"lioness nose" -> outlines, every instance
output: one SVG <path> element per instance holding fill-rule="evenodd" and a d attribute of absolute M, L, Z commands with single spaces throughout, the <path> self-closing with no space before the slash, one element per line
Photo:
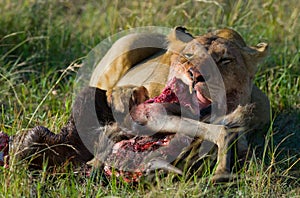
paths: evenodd
<path fill-rule="evenodd" d="M 189 74 L 191 79 L 193 82 L 195 84 L 199 82 L 205 82 L 205 80 L 203 76 L 198 70 L 194 68 L 190 68 L 188 71 Z"/>

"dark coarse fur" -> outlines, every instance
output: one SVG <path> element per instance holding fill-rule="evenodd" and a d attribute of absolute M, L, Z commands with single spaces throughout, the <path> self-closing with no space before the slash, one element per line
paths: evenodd
<path fill-rule="evenodd" d="M 114 121 L 111 110 L 106 102 L 106 92 L 96 88 L 88 87 L 83 89 L 77 97 L 73 106 L 72 114 L 67 123 L 61 130 L 59 133 L 55 134 L 48 129 L 42 126 L 37 126 L 27 133 L 14 138 L 14 148 L 16 148 L 18 153 L 17 157 L 20 159 L 28 159 L 30 162 L 30 166 L 34 168 L 41 168 L 44 160 L 46 159 L 49 166 L 51 167 L 65 165 L 71 163 L 74 165 L 81 165 L 92 159 L 93 155 L 89 151 L 84 145 L 77 131 L 76 125 L 77 124 L 84 126 L 88 126 L 85 133 L 89 133 L 89 130 L 94 130 L 95 126 L 101 125 L 103 126 L 108 123 Z M 98 119 L 91 119 L 89 115 L 91 115 L 91 109 L 96 109 Z M 74 118 L 76 118 L 76 124 Z M 99 123 L 95 123 L 99 121 Z"/>

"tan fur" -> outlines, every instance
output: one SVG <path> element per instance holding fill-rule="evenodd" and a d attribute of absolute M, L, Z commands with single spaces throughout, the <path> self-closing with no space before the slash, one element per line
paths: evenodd
<path fill-rule="evenodd" d="M 164 40 L 164 36 L 156 33 L 148 34 L 140 33 L 142 34 L 131 34 L 121 38 L 122 39 L 117 40 L 114 44 L 102 59 L 97 66 L 91 78 L 90 85 L 96 87 L 103 90 L 107 90 L 112 89 L 124 74 L 132 67 L 136 64 L 140 62 L 154 54 L 162 50 L 160 47 L 163 46 Z"/>

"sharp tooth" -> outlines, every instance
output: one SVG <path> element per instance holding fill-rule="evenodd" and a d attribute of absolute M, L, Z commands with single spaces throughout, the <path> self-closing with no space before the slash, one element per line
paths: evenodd
<path fill-rule="evenodd" d="M 189 91 L 191 95 L 192 94 L 193 88 L 191 84 L 189 87 Z"/>

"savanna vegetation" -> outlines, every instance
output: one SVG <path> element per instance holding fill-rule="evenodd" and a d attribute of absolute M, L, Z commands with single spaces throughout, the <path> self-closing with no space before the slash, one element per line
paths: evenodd
<path fill-rule="evenodd" d="M 221 0 L 209 1 L 205 0 L 129 1 L 115 0 L 111 1 L 57 0 L 0 0 L 0 130 L 10 135 L 20 133 L 37 125 L 43 125 L 54 131 L 58 132 L 68 119 L 71 109 L 78 68 L 91 49 L 104 39 L 120 31 L 143 26 L 173 27 L 179 25 L 185 26 L 194 35 L 205 33 L 210 30 L 225 27 L 233 28 L 242 34 L 249 46 L 263 41 L 270 44 L 270 54 L 266 60 L 261 63 L 254 83 L 267 94 L 270 99 L 272 108 L 272 123 L 268 131 L 263 155 L 259 158 L 254 156 L 248 161 L 248 166 L 242 169 L 239 180 L 222 185 L 212 185 L 209 181 L 211 176 L 209 173 L 202 178 L 180 178 L 174 183 L 172 175 L 165 178 L 157 178 L 154 185 L 145 181 L 136 186 L 118 182 L 113 179 L 105 185 L 99 180 L 81 176 L 70 171 L 63 173 L 49 173 L 45 170 L 36 172 L 27 171 L 26 164 L 12 161 L 8 169 L 0 167 L 0 197 L 101 197 L 105 196 L 136 197 L 277 197 L 300 197 L 300 143 L 300 6 L 298 0 L 283 1 L 279 0 L 235 0 Z"/>

